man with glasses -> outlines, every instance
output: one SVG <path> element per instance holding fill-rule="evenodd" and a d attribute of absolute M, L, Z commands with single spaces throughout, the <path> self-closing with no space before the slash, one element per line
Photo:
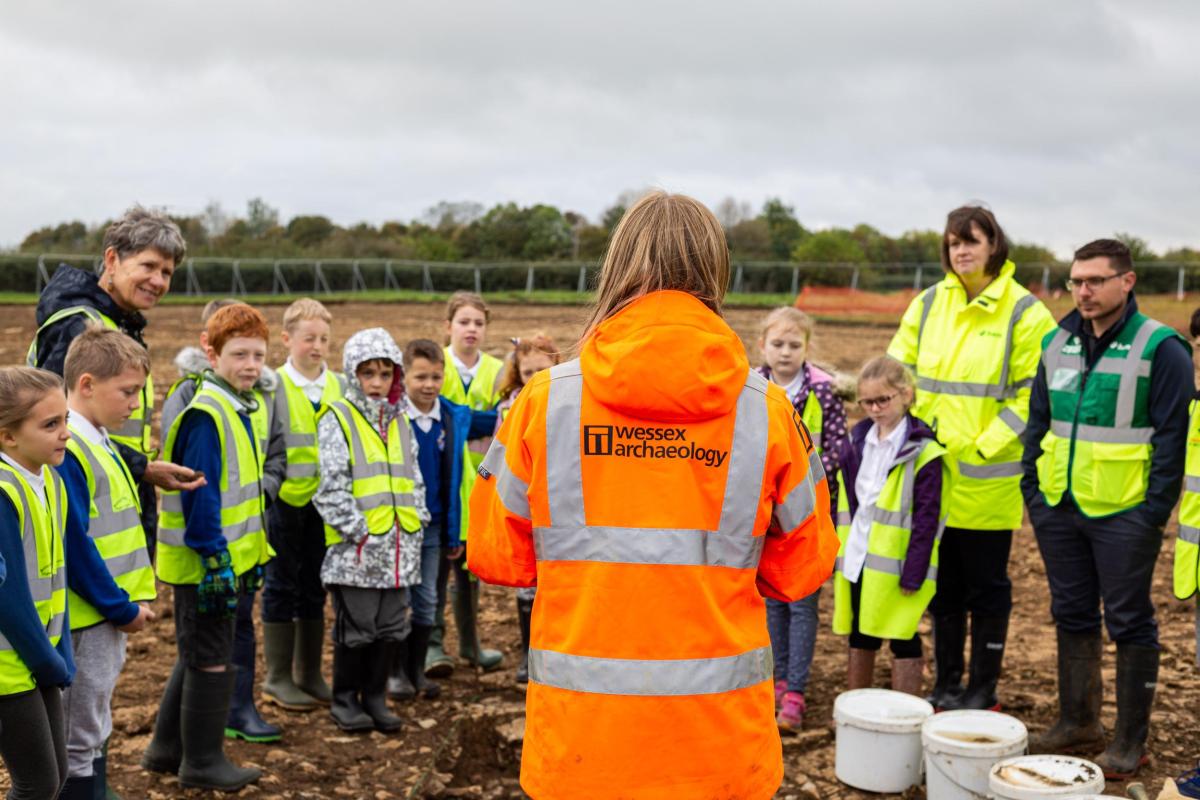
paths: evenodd
<path fill-rule="evenodd" d="M 1022 488 L 1047 573 L 1058 640 L 1059 718 L 1055 725 L 1031 741 L 1031 749 L 1043 752 L 1093 752 L 1103 743 L 1101 663 L 1101 600 L 1105 627 L 1117 647 L 1117 720 L 1113 740 L 1096 760 L 1108 778 L 1126 780 L 1145 762 L 1145 747 L 1159 664 L 1157 625 L 1149 592 L 1166 522 L 1180 493 L 1193 380 L 1189 345 L 1174 330 L 1139 313 L 1133 290 L 1136 280 L 1129 249 L 1119 241 L 1101 238 L 1076 251 L 1067 283 L 1076 306 L 1043 341 L 1043 353 L 1031 395 L 1024 451 Z"/>

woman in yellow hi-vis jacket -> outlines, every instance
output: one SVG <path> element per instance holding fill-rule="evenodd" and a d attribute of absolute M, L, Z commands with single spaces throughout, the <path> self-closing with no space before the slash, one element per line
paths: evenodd
<path fill-rule="evenodd" d="M 938 708 L 994 708 L 1011 606 L 1011 584 L 1006 573 L 1013 532 L 1021 523 L 1021 436 L 1026 425 L 1030 386 L 1037 370 L 1042 336 L 1055 325 L 1047 308 L 1016 281 L 1005 235 L 992 213 L 983 207 L 962 207 L 948 214 L 941 250 L 945 279 L 919 294 L 908 308 L 887 353 L 916 371 L 918 398 L 911 412 L 931 426 L 947 449 L 954 480 L 947 502 L 948 522 L 940 547 L 938 589 L 930 607 L 934 620 L 934 647 L 937 676 L 931 700 Z M 971 615 L 972 644 L 969 679 L 965 691 L 962 686 L 968 611 Z"/>

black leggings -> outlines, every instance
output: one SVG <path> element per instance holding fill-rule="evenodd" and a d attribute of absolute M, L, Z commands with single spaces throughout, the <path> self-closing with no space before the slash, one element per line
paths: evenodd
<path fill-rule="evenodd" d="M 877 651 L 881 648 L 882 640 L 859 632 L 860 603 L 861 591 L 861 574 L 859 582 L 851 583 L 851 606 L 853 618 L 849 642 L 850 648 Z M 888 640 L 894 659 L 922 658 L 922 645 L 919 635 L 915 633 L 911 639 L 903 640 Z"/>
<path fill-rule="evenodd" d="M 55 800 L 67 777 L 66 727 L 61 690 L 57 687 L 41 687 L 19 694 L 0 696 L 0 755 L 10 775 L 11 788 L 7 796 L 8 800 Z"/>

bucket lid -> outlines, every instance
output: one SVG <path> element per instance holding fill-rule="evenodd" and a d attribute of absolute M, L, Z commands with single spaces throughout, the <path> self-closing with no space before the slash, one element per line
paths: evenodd
<path fill-rule="evenodd" d="M 992 757 L 1002 757 L 1023 751 L 1027 741 L 1027 730 L 1025 725 L 1012 716 L 987 710 L 958 710 L 940 713 L 926 719 L 922 727 L 922 738 L 925 749 L 929 752 L 963 756 Z"/>
<path fill-rule="evenodd" d="M 995 764 L 989 774 L 989 788 L 993 794 L 1014 800 L 1035 800 L 1048 797 L 1064 798 L 1103 792 L 1105 785 L 1103 773 L 1099 766 L 1087 760 L 1068 756 L 1054 755 L 1031 755 L 1006 759 Z"/>
<path fill-rule="evenodd" d="M 835 700 L 833 714 L 835 721 L 840 724 L 847 724 L 864 729 L 888 733 L 912 733 L 919 732 L 924 721 L 934 713 L 933 707 L 923 699 L 904 693 L 882 689 L 859 689 L 840 694 Z"/>

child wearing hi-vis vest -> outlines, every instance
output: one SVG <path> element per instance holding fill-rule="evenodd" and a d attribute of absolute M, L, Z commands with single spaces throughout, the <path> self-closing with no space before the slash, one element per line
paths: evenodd
<path fill-rule="evenodd" d="M 0 368 L 0 616 L 0 754 L 10 778 L 10 797 L 55 798 L 68 775 L 62 688 L 69 686 L 75 673 L 67 607 L 67 582 L 62 535 L 67 499 L 62 480 L 51 467 L 62 463 L 69 437 L 66 400 L 61 379 L 48 371 L 23 367 Z"/>
<path fill-rule="evenodd" d="M 406 587 L 419 582 L 423 523 L 428 521 L 417 448 L 402 410 L 402 354 L 387 330 L 373 327 L 350 336 L 343 349 L 344 398 L 327 403 L 318 414 L 319 486 L 312 500 L 324 521 L 327 548 L 320 574 L 334 606 L 332 716 L 338 727 L 347 732 L 397 732 L 403 723 L 388 708 L 386 693 L 389 672 L 400 644 L 409 633 Z"/>
<path fill-rule="evenodd" d="M 894 690 L 921 695 L 924 663 L 917 625 L 935 591 L 938 542 L 943 528 L 944 450 L 929 427 L 908 412 L 915 398 L 914 378 L 905 366 L 886 356 L 870 360 L 862 369 L 858 383 L 859 404 L 869 416 L 854 427 L 842 449 L 837 524 L 841 544 L 834 571 L 835 601 L 833 632 L 850 637 L 848 683 L 850 690 L 872 686 L 875 658 L 883 639 L 889 639 L 893 657 L 891 685 Z"/>
<path fill-rule="evenodd" d="M 164 453 L 207 478 L 204 487 L 163 493 L 156 567 L 159 579 L 173 587 L 178 660 L 165 686 L 152 738 L 141 764 L 151 771 L 176 773 L 182 786 L 234 791 L 261 777 L 260 769 L 236 767 L 224 754 L 225 729 L 236 678 L 233 662 L 237 608 L 262 587 L 263 566 L 272 555 L 266 536 L 264 472 L 269 425 L 267 398 L 254 388 L 262 373 L 270 334 L 263 314 L 241 302 L 217 310 L 206 324 L 206 350 L 211 369 L 205 370 L 195 395 L 165 434 Z"/>
<path fill-rule="evenodd" d="M 139 631 L 155 616 L 147 603 L 156 597 L 155 579 L 142 526 L 137 486 L 108 433 L 120 428 L 139 405 L 142 388 L 151 365 L 145 348 L 120 331 L 94 325 L 76 337 L 68 348 L 63 369 L 68 391 L 70 437 L 65 458 L 58 470 L 69 498 L 65 532 L 72 645 L 78 670 L 76 682 L 64 694 L 67 728 L 68 781 L 60 796 L 65 799 L 104 796 L 107 784 L 107 760 L 103 747 L 112 730 L 111 698 L 125 661 L 127 634 Z"/>
<path fill-rule="evenodd" d="M 469 407 L 472 411 L 492 411 L 502 400 L 497 388 L 504 362 L 482 350 L 490 315 L 488 307 L 480 295 L 458 290 L 448 300 L 445 320 L 446 346 L 444 350 L 445 372 L 441 394 L 452 402 Z M 497 650 L 483 648 L 474 634 L 479 604 L 479 582 L 461 565 L 456 569 L 453 608 L 459 633 L 459 658 L 488 672 L 500 668 L 504 655 Z M 433 678 L 450 676 L 455 664 L 446 654 L 444 648 L 444 612 L 451 561 L 443 558 L 439 563 L 435 617 L 426 659 L 426 675 Z M 469 468 L 474 471 L 483 460 L 492 438 L 489 434 L 468 440 Z M 462 553 L 458 551 L 453 561 L 463 560 Z"/>
<path fill-rule="evenodd" d="M 764 320 L 758 342 L 765 364 L 759 368 L 760 374 L 782 387 L 811 434 L 829 481 L 831 509 L 837 506 L 837 484 L 831 479 L 838 473 L 840 453 L 846 438 L 846 415 L 842 401 L 835 392 L 833 377 L 807 360 L 814 326 L 810 317 L 794 307 L 779 307 L 770 312 Z M 784 733 L 797 731 L 802 725 L 806 707 L 804 695 L 814 653 L 817 634 L 820 588 L 807 597 L 789 604 L 766 597 L 768 624 L 773 653 L 778 727 Z"/>
<path fill-rule="evenodd" d="M 319 485 L 316 413 L 329 402 L 342 398 L 341 378 L 326 367 L 325 358 L 329 350 L 332 316 L 320 302 L 304 297 L 291 304 L 284 313 L 281 339 L 288 352 L 287 360 L 278 370 L 279 384 L 274 394 L 272 453 L 280 443 L 284 445 L 286 470 L 277 498 L 269 509 L 269 538 L 277 556 L 267 565 L 262 607 L 264 648 L 267 671 L 262 693 L 267 700 L 290 710 L 306 711 L 331 702 L 331 691 L 321 674 L 324 628 L 325 591 L 319 574 L 325 553 L 324 523 L 311 500 Z"/>

